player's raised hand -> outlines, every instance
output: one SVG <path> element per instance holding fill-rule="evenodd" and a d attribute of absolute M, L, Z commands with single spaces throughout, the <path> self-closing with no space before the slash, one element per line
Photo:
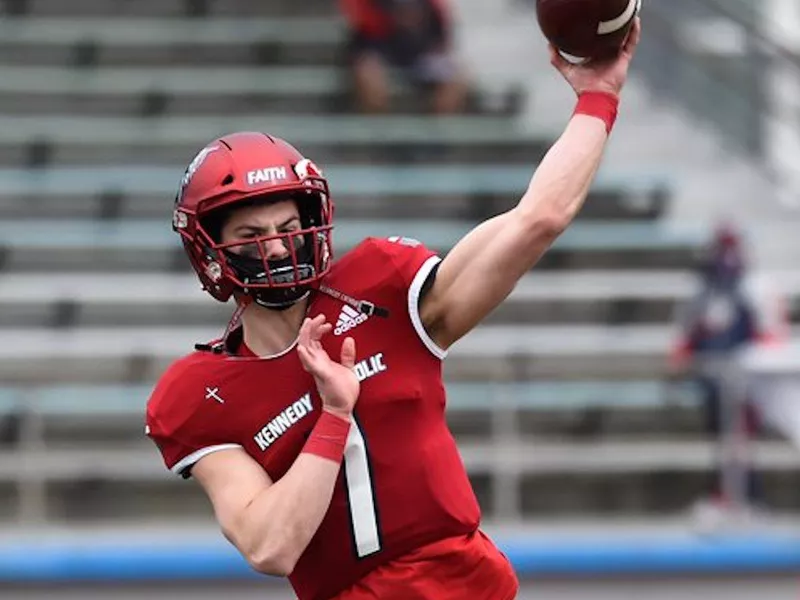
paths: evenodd
<path fill-rule="evenodd" d="M 557 69 L 573 88 L 577 94 L 587 91 L 598 91 L 619 95 L 626 81 L 630 63 L 634 55 L 641 36 L 641 18 L 636 17 L 630 32 L 619 54 L 612 59 L 593 60 L 583 63 L 575 64 L 566 60 L 552 44 L 550 48 L 551 63 Z"/>
<path fill-rule="evenodd" d="M 301 326 L 298 342 L 298 353 L 301 363 L 305 370 L 313 376 L 325 409 L 345 418 L 349 417 L 357 400 L 360 389 L 360 383 L 353 369 L 356 355 L 355 342 L 350 336 L 343 341 L 340 362 L 332 360 L 321 344 L 321 338 L 332 331 L 332 325 L 326 322 L 324 315 L 318 315 L 312 319 L 306 318 Z"/>

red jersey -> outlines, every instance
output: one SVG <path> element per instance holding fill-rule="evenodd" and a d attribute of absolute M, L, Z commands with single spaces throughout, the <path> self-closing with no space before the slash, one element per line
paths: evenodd
<path fill-rule="evenodd" d="M 418 300 L 423 284 L 440 259 L 412 239 L 394 238 L 387 240 L 369 239 L 339 259 L 323 282 L 329 287 L 388 310 L 388 316 L 366 316 L 336 298 L 317 292 L 307 310 L 311 317 L 323 313 L 335 328 L 322 342 L 329 354 L 338 358 L 343 340 L 349 335 L 356 340 L 357 354 L 355 370 L 362 384 L 338 481 L 328 511 L 289 578 L 300 600 L 322 600 L 342 592 L 376 569 L 435 542 L 476 533 L 481 513 L 455 442 L 447 426 L 441 359 L 446 355 L 427 335 L 418 316 Z M 302 367 L 294 345 L 281 354 L 270 357 L 235 356 L 219 352 L 195 352 L 173 363 L 158 383 L 147 407 L 147 428 L 169 468 L 184 475 L 203 456 L 224 448 L 240 447 L 261 464 L 274 482 L 280 479 L 295 461 L 322 408 L 312 377 Z M 487 593 L 498 588 L 494 584 L 482 595 L 473 589 L 463 597 L 482 599 L 514 597 Z"/>

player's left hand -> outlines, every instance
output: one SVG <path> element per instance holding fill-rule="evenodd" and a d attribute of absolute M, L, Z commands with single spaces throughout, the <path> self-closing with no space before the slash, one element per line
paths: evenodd
<path fill-rule="evenodd" d="M 592 60 L 584 63 L 574 64 L 565 59 L 554 46 L 550 46 L 551 63 L 569 83 L 579 96 L 582 92 L 593 91 L 604 92 L 619 96 L 627 79 L 629 67 L 641 37 L 641 22 L 640 17 L 636 17 L 630 32 L 622 48 L 617 56 L 612 59 Z"/>
<path fill-rule="evenodd" d="M 301 363 L 305 370 L 313 376 L 323 402 L 323 409 L 349 420 L 360 390 L 360 383 L 353 369 L 356 355 L 355 343 L 352 338 L 346 338 L 342 346 L 340 364 L 331 359 L 321 343 L 321 339 L 332 330 L 333 326 L 326 322 L 325 315 L 318 315 L 312 319 L 306 318 L 301 327 L 298 342 L 298 353 Z"/>

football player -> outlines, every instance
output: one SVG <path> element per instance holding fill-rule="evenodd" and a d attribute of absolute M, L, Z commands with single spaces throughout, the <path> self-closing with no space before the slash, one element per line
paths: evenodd
<path fill-rule="evenodd" d="M 475 227 L 442 259 L 418 242 L 404 238 L 368 239 L 333 263 L 332 241 L 333 202 L 321 169 L 283 140 L 256 132 L 224 136 L 205 147 L 186 169 L 176 201 L 173 225 L 205 290 L 221 302 L 233 297 L 238 307 L 223 336 L 175 362 L 160 379 L 147 405 L 146 428 L 172 472 L 196 479 L 208 495 L 224 535 L 259 572 L 288 577 L 299 599 L 507 600 L 515 597 L 519 585 L 511 564 L 480 529 L 480 510 L 446 420 L 442 364 L 449 347 L 473 328 L 504 299 L 578 213 L 586 197 L 617 114 L 618 100 L 639 36 L 638 20 L 621 54 L 613 62 L 569 64 L 551 47 L 551 60 L 578 94 L 577 108 L 564 133 L 547 154 L 516 207 Z"/>

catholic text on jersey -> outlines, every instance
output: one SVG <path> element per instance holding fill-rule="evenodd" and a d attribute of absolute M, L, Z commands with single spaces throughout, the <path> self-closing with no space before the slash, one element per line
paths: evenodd
<path fill-rule="evenodd" d="M 384 357 L 383 353 L 378 353 L 355 364 L 353 369 L 359 381 L 360 382 L 365 380 L 387 370 L 388 368 L 384 362 Z"/>

